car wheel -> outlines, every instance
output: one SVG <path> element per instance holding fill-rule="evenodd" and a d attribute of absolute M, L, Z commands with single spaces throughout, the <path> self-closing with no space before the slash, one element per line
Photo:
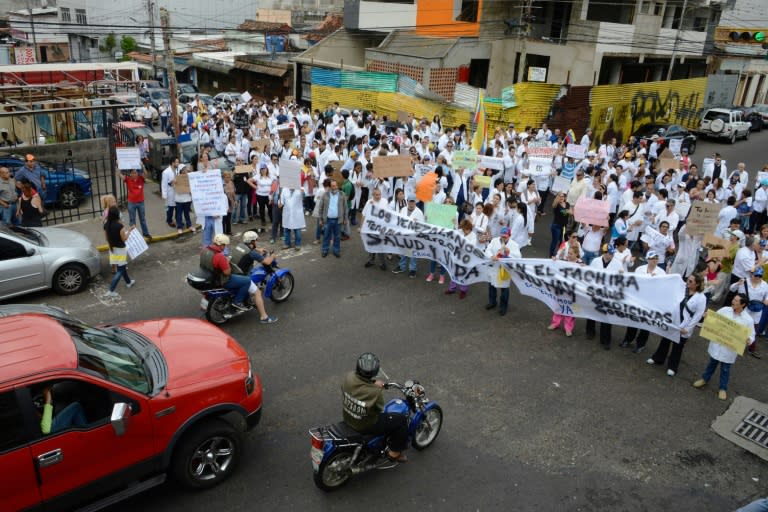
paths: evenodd
<path fill-rule="evenodd" d="M 748 129 L 745 134 L 744 139 L 745 141 L 749 139 L 751 131 L 751 130 Z"/>
<path fill-rule="evenodd" d="M 175 451 L 171 464 L 170 470 L 174 478 L 180 483 L 188 488 L 199 489 L 209 488 L 218 485 L 232 474 L 240 458 L 242 442 L 240 432 L 232 425 L 226 421 L 219 419 L 212 419 L 200 424 L 184 436 Z"/>
<path fill-rule="evenodd" d="M 62 295 L 71 295 L 80 292 L 86 286 L 88 279 L 88 272 L 82 265 L 76 264 L 67 264 L 58 269 L 54 275 L 52 285 L 55 292 Z"/>
<path fill-rule="evenodd" d="M 77 185 L 66 185 L 61 188 L 59 194 L 58 201 L 61 207 L 64 208 L 70 209 L 78 207 L 82 198 L 82 193 L 80 189 Z"/>
<path fill-rule="evenodd" d="M 735 130 L 734 130 L 729 140 L 730 145 L 731 144 L 735 144 L 735 143 L 737 139 L 737 134 Z"/>

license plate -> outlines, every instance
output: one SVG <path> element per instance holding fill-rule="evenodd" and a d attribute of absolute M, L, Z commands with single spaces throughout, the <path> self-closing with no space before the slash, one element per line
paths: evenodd
<path fill-rule="evenodd" d="M 316 472 L 319 468 L 319 466 L 322 461 L 324 453 L 322 450 L 314 447 L 312 447 L 310 453 L 312 461 L 313 468 Z"/>
<path fill-rule="evenodd" d="M 202 309 L 200 310 L 207 311 L 209 303 L 207 299 L 206 298 L 202 298 L 200 303 L 200 307 Z"/>

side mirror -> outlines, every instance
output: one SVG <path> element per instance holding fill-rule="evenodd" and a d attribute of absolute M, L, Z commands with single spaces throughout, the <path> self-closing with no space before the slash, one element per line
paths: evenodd
<path fill-rule="evenodd" d="M 129 404 L 121 402 L 114 404 L 110 420 L 110 422 L 117 436 L 119 437 L 124 435 L 128 427 L 129 420 L 132 414 L 131 408 Z"/>
<path fill-rule="evenodd" d="M 29 247 L 26 250 L 27 257 L 28 256 L 33 256 L 36 252 L 35 248 Z"/>

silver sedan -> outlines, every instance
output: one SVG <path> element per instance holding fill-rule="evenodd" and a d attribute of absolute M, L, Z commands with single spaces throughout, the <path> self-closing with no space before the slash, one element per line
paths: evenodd
<path fill-rule="evenodd" d="M 101 259 L 99 253 L 87 237 L 77 232 L 66 229 L 49 227 L 33 228 L 10 227 L 0 224 L 0 300 L 32 292 L 51 288 L 59 294 L 67 295 L 76 293 L 84 289 L 91 277 L 99 273 Z"/>

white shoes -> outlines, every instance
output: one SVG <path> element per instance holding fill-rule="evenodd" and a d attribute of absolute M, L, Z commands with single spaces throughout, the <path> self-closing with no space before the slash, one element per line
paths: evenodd
<path fill-rule="evenodd" d="M 654 358 L 650 358 L 646 360 L 646 363 L 650 365 L 654 365 L 655 363 L 656 362 L 652 359 Z"/>
<path fill-rule="evenodd" d="M 129 283 L 126 284 L 127 288 L 131 288 L 136 282 L 137 281 L 132 279 Z"/>
<path fill-rule="evenodd" d="M 111 291 L 107 291 L 105 295 L 107 297 L 119 297 L 119 295 L 117 292 Z"/>
<path fill-rule="evenodd" d="M 676 372 L 670 369 L 668 369 L 667 372 L 666 372 L 669 377 L 674 377 L 676 374 Z"/>

